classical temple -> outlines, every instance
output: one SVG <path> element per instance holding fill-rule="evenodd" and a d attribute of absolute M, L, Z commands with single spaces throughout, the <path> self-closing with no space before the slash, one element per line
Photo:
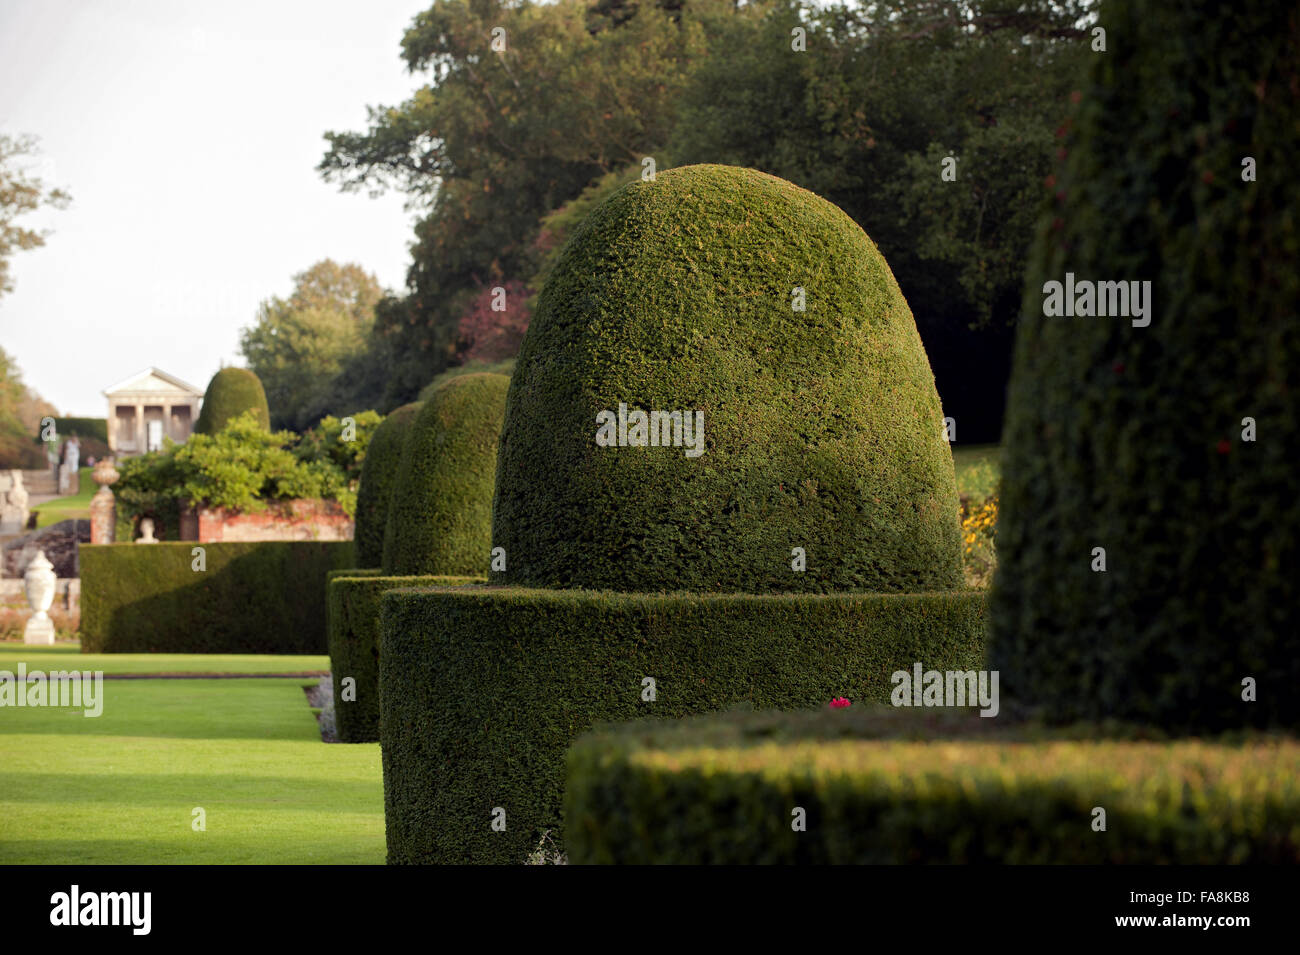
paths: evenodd
<path fill-rule="evenodd" d="M 123 457 L 161 449 L 166 436 L 177 442 L 185 442 L 192 432 L 197 417 L 203 392 L 191 385 L 152 366 L 103 391 L 108 401 L 107 427 L 108 443 L 114 454 Z"/>

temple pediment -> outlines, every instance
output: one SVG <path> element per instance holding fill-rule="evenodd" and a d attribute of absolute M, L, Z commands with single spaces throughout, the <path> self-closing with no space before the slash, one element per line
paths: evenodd
<path fill-rule="evenodd" d="M 109 398 L 136 395 L 190 397 L 202 397 L 203 391 L 184 381 L 158 369 L 151 367 L 135 374 L 104 391 L 104 395 Z"/>

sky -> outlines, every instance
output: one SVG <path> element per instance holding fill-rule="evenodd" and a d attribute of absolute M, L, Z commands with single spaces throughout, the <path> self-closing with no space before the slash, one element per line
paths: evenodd
<path fill-rule="evenodd" d="M 66 415 L 104 417 L 104 390 L 152 365 L 201 389 L 222 365 L 241 364 L 239 330 L 253 323 L 259 301 L 292 291 L 293 276 L 323 258 L 359 263 L 392 290 L 403 288 L 414 219 L 399 194 L 343 193 L 314 171 L 326 148 L 324 132 L 364 130 L 367 105 L 394 105 L 408 98 L 425 78 L 408 74 L 399 54 L 404 29 L 429 0 L 222 0 L 0 0 L 0 132 L 40 137 L 40 156 L 26 164 L 33 174 L 73 196 L 67 210 L 39 210 L 18 223 L 52 230 L 43 248 L 15 253 L 10 261 L 15 291 L 0 298 L 0 343 L 16 360 L 26 383 Z"/>

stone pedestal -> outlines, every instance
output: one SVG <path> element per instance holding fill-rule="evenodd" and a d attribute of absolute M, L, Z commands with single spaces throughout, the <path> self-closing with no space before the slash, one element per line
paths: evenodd
<path fill-rule="evenodd" d="M 116 531 L 116 517 L 115 498 L 109 486 L 120 477 L 114 466 L 114 459 L 109 457 L 99 461 L 91 475 L 100 488 L 90 501 L 91 544 L 106 544 L 114 542 Z"/>
<path fill-rule="evenodd" d="M 24 644 L 31 645 L 54 645 L 56 632 L 54 623 L 48 614 L 39 614 L 29 619 L 24 630 Z"/>

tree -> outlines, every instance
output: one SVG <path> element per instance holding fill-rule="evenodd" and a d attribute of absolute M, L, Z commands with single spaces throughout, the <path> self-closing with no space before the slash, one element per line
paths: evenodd
<path fill-rule="evenodd" d="M 27 136 L 16 137 L 0 134 L 0 298 L 14 288 L 9 269 L 9 260 L 14 252 L 43 246 L 48 233 L 36 231 L 16 224 L 16 219 L 43 206 L 65 208 L 70 201 L 70 195 L 57 188 L 47 189 L 41 180 L 32 176 L 17 163 L 24 157 L 35 155 L 37 148 L 37 139 Z"/>
<path fill-rule="evenodd" d="M 578 195 L 593 178 L 653 154 L 667 142 L 690 63 L 706 51 L 703 17 L 646 5 L 606 18 L 580 0 L 541 4 L 440 0 L 414 20 L 403 41 L 403 55 L 411 71 L 431 72 L 433 80 L 400 106 L 372 108 L 367 132 L 326 134 L 331 147 L 319 166 L 323 176 L 347 189 L 400 187 L 425 214 L 417 226 L 406 299 L 382 311 L 376 329 L 393 354 L 385 403 L 390 406 L 412 399 L 432 376 L 460 359 L 463 345 L 457 326 L 469 300 L 483 288 L 526 279 L 536 268 L 534 243 L 542 216 Z M 730 0 L 698 0 L 700 10 L 731 10 Z M 491 47 L 496 27 L 503 29 L 498 50 Z"/>
<path fill-rule="evenodd" d="M 458 329 L 462 344 L 461 356 L 466 363 L 478 361 L 491 363 L 510 358 L 517 354 L 529 321 L 528 290 L 522 282 L 512 280 L 490 288 L 486 287 L 474 296 L 466 310 L 459 316 Z"/>
<path fill-rule="evenodd" d="M 36 469 L 46 467 L 45 451 L 36 442 L 41 417 L 58 415 L 56 409 L 24 384 L 21 374 L 13 357 L 0 347 L 0 468 Z"/>
<path fill-rule="evenodd" d="M 272 297 L 260 305 L 256 325 L 242 330 L 240 350 L 265 387 L 273 428 L 306 429 L 327 414 L 346 414 L 357 409 L 339 406 L 334 400 L 340 389 L 339 376 L 369 350 L 369 339 L 375 318 L 375 309 L 384 293 L 375 277 L 356 264 L 340 265 L 327 258 L 294 277 L 295 289 L 287 299 Z"/>
<path fill-rule="evenodd" d="M 814 8 L 783 1 L 727 21 L 718 43 L 729 56 L 701 61 L 685 91 L 669 151 L 679 163 L 718 162 L 759 168 L 825 196 L 849 213 L 879 245 L 911 306 L 930 356 L 944 405 L 961 423 L 961 440 L 997 440 L 1010 361 L 1010 326 L 1019 298 L 1021 269 L 1030 245 L 1035 208 L 1056 145 L 1054 137 L 1078 66 L 1090 53 L 1084 29 L 1092 4 L 1086 0 L 1030 0 L 1012 7 L 995 0 L 946 4 L 909 0 Z M 807 54 L 791 50 L 792 26 L 805 28 Z M 941 180 L 941 160 L 956 157 L 957 179 Z"/>

